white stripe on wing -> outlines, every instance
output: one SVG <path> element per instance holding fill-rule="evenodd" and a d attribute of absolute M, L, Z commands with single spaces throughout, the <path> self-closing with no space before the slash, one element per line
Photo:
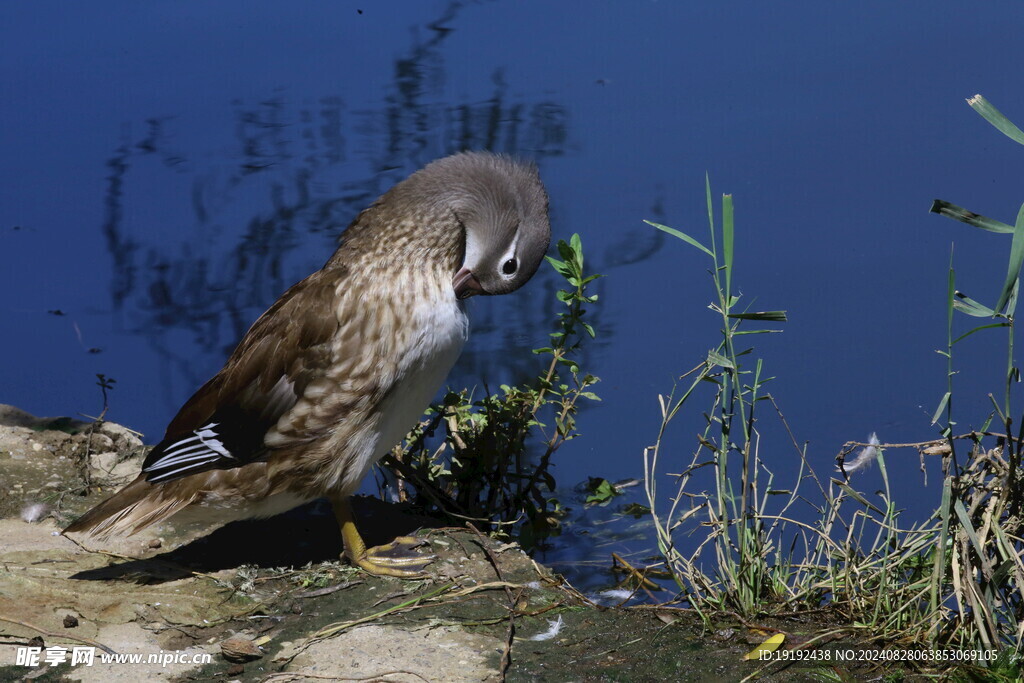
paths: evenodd
<path fill-rule="evenodd" d="M 203 467 L 220 459 L 237 460 L 217 437 L 219 436 L 215 430 L 219 423 L 210 423 L 194 431 L 194 435 L 180 440 L 167 447 L 161 457 L 143 471 L 150 472 L 161 470 L 167 470 L 150 478 L 150 482 L 158 482 L 167 478 L 179 476 L 192 470 Z"/>

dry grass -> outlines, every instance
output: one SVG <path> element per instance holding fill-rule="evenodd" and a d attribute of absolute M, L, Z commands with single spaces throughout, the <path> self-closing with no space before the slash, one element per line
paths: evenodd
<path fill-rule="evenodd" d="M 645 484 L 661 551 L 685 603 L 707 618 L 715 612 L 731 611 L 747 617 L 756 614 L 829 610 L 841 617 L 841 630 L 882 646 L 982 650 L 991 659 L 983 665 L 1009 668 L 1013 677 L 1024 636 L 1024 549 L 1021 512 L 1024 501 L 1021 472 L 1024 432 L 1013 433 L 1014 389 L 1020 377 L 1013 359 L 1013 318 L 1024 251 L 1024 208 L 1012 227 L 939 202 L 945 213 L 988 229 L 1001 224 L 1013 235 L 1008 280 L 996 306 L 989 309 L 954 289 L 955 276 L 951 265 L 947 297 L 949 384 L 932 421 L 940 431 L 938 440 L 913 444 L 848 443 L 838 455 L 836 475 L 823 479 L 810 465 L 765 385 L 762 361 L 740 344 L 748 335 L 778 330 L 740 328 L 750 322 L 783 322 L 786 314 L 776 311 L 754 313 L 741 309 L 731 287 L 734 234 L 731 196 L 723 197 L 721 223 L 717 229 L 708 185 L 709 247 L 681 232 L 655 224 L 710 256 L 716 298 L 710 307 L 721 316 L 720 344 L 669 395 L 661 396 L 661 427 L 654 444 L 644 450 Z M 1008 332 L 1007 384 L 1004 400 L 979 432 L 953 435 L 953 352 L 957 342 L 975 332 L 989 329 Z M 942 480 L 931 517 L 921 523 L 905 524 L 886 467 L 886 454 L 919 457 L 924 474 L 926 458 L 941 459 Z M 703 395 L 710 388 L 697 443 L 685 462 L 672 461 L 673 489 L 667 500 L 658 488 L 665 482 L 668 426 Z M 771 418 L 791 436 L 794 454 L 783 466 L 798 473 L 783 489 L 761 454 L 761 431 Z M 858 471 L 870 464 L 879 468 L 883 489 L 869 495 L 857 489 Z M 954 337 L 954 310 L 991 320 Z"/>

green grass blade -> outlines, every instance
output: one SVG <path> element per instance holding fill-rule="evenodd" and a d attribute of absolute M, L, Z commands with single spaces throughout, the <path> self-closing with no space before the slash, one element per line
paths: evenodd
<path fill-rule="evenodd" d="M 981 543 L 972 523 L 969 515 L 961 500 L 957 499 L 954 503 L 954 510 L 962 527 L 977 552 L 980 556 L 985 556 L 985 550 Z"/>
<path fill-rule="evenodd" d="M 661 224 L 646 220 L 644 222 L 654 227 L 678 238 L 699 249 L 714 259 L 714 253 L 697 240 L 682 232 Z"/>
<path fill-rule="evenodd" d="M 930 424 L 934 425 L 939 419 L 942 413 L 945 409 L 951 397 L 951 392 L 947 391 L 943 396 L 931 420 Z"/>
<path fill-rule="evenodd" d="M 1017 305 L 1020 283 L 1020 279 L 1019 277 L 1015 280 L 1013 288 L 1007 301 L 1006 309 L 1008 317 L 1012 319 Z"/>
<path fill-rule="evenodd" d="M 943 487 L 939 512 L 941 522 L 940 531 L 933 564 L 932 583 L 930 593 L 931 610 L 933 614 L 939 615 L 940 595 L 943 582 L 945 578 L 945 563 L 947 547 L 947 541 L 949 537 L 951 486 L 952 481 L 950 477 L 945 477 Z M 930 631 L 934 639 L 942 621 L 940 617 L 933 617 Z"/>
<path fill-rule="evenodd" d="M 936 199 L 930 208 L 930 212 L 942 215 L 988 231 L 999 233 L 1014 233 L 1014 227 L 1005 223 L 975 213 L 964 208 L 945 201 Z"/>
<path fill-rule="evenodd" d="M 709 174 L 706 171 L 705 175 L 706 189 L 706 198 L 709 222 L 712 235 L 714 234 L 714 216 Z"/>
<path fill-rule="evenodd" d="M 734 248 L 734 212 L 732 196 L 727 194 L 722 197 L 723 211 L 723 221 L 722 225 L 723 239 L 723 251 L 725 272 L 726 290 L 727 297 L 731 292 L 731 278 L 733 266 Z"/>
<path fill-rule="evenodd" d="M 977 332 L 986 329 L 998 327 L 1009 327 L 1011 323 L 1003 322 L 998 323 L 994 323 L 976 327 L 961 335 L 952 341 L 952 345 Z"/>
<path fill-rule="evenodd" d="M 951 332 L 952 326 L 954 303 L 954 298 L 956 293 L 955 282 L 955 271 L 953 265 L 953 249 L 951 245 L 950 260 L 950 264 L 948 273 L 947 294 L 947 313 L 949 329 Z"/>
<path fill-rule="evenodd" d="M 1006 420 L 1006 416 L 996 401 L 994 395 L 990 393 L 988 397 L 994 408 L 999 418 L 999 422 L 1005 424 Z"/>
<path fill-rule="evenodd" d="M 749 335 L 754 334 L 779 333 L 784 331 L 780 329 L 758 329 L 756 330 L 740 330 L 733 332 L 733 336 Z"/>
<path fill-rule="evenodd" d="M 1024 133 L 979 93 L 967 100 L 968 104 L 987 120 L 993 126 L 1016 142 L 1020 144 L 1024 145 Z"/>
<path fill-rule="evenodd" d="M 729 313 L 728 318 L 747 320 L 760 320 L 776 322 L 787 322 L 786 311 L 763 311 L 759 312 Z"/>
<path fill-rule="evenodd" d="M 1007 274 L 999 300 L 995 308 L 996 312 L 1003 312 L 1013 291 L 1020 272 L 1021 266 L 1024 261 L 1024 205 L 1022 205 L 1017 216 L 1012 240 Z M 1005 311 L 1007 315 L 1012 315 L 1012 311 Z"/>
<path fill-rule="evenodd" d="M 717 365 L 727 369 L 733 369 L 736 367 L 731 360 L 725 356 L 712 350 L 708 352 L 707 362 L 712 365 Z"/>
<path fill-rule="evenodd" d="M 996 311 L 988 307 L 960 292 L 955 292 L 956 300 L 953 301 L 953 308 L 973 317 L 992 317 L 996 315 Z"/>

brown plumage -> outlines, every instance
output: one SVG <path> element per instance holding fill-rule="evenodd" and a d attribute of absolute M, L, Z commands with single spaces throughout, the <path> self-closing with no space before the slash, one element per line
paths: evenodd
<path fill-rule="evenodd" d="M 323 268 L 289 289 L 250 329 L 220 371 L 193 395 L 169 425 L 164 438 L 148 456 L 137 479 L 68 527 L 64 532 L 133 533 L 192 505 L 229 509 L 236 517 L 268 516 L 324 495 L 332 499 L 351 560 L 377 573 L 408 575 L 364 551 L 346 502 L 374 462 L 400 440 L 420 416 L 458 356 L 468 330 L 461 300 L 473 294 L 505 294 L 524 284 L 535 271 L 548 244 L 547 197 L 534 167 L 487 153 L 462 153 L 434 162 L 390 190 L 360 214 L 343 234 L 340 246 Z"/>

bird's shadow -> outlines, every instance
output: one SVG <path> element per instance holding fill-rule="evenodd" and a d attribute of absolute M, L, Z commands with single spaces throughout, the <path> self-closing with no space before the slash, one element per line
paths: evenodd
<path fill-rule="evenodd" d="M 82 571 L 72 575 L 70 579 L 103 581 L 116 580 L 147 584 L 160 583 L 182 579 L 198 573 L 206 574 L 247 565 L 254 565 L 261 568 L 278 567 L 301 567 L 308 564 L 340 559 L 343 546 L 337 522 L 327 501 L 319 500 L 268 519 L 231 522 L 182 546 L 149 558 L 135 559 L 104 567 Z M 442 526 L 441 521 L 411 514 L 404 505 L 387 504 L 378 499 L 360 496 L 352 498 L 352 506 L 358 520 L 360 533 L 369 546 L 385 543 L 400 535 L 406 535 L 420 528 Z"/>

